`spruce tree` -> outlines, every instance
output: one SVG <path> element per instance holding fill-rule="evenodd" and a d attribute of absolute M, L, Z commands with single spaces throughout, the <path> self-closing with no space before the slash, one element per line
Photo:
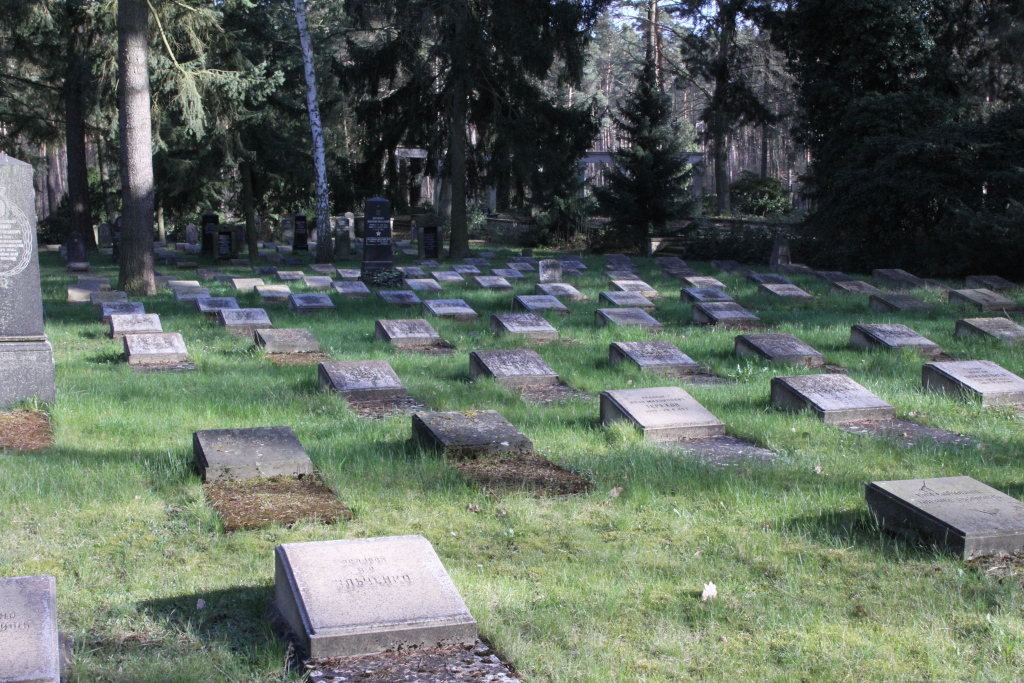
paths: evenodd
<path fill-rule="evenodd" d="M 652 233 L 663 231 L 670 221 L 687 215 L 692 200 L 687 189 L 692 172 L 686 161 L 678 126 L 671 120 L 671 99 L 658 88 L 655 59 L 649 54 L 637 76 L 635 87 L 621 106 L 615 121 L 627 145 L 613 154 L 613 164 L 605 170 L 606 186 L 597 190 L 596 194 L 602 213 L 612 219 L 610 233 L 606 237 L 604 246 L 643 251 Z"/>

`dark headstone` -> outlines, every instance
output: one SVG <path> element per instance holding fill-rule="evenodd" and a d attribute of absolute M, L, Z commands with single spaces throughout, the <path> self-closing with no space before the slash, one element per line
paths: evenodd
<path fill-rule="evenodd" d="M 645 341 L 643 342 L 615 342 L 609 345 L 609 365 L 614 367 L 625 361 L 631 362 L 644 371 L 677 376 L 694 374 L 701 370 L 701 366 L 681 351 L 673 343 L 666 341 Z"/>
<path fill-rule="evenodd" d="M 876 269 L 872 271 L 872 277 L 888 288 L 901 290 L 926 287 L 925 281 L 901 269 Z"/>
<path fill-rule="evenodd" d="M 749 283 L 759 285 L 792 285 L 792 282 L 780 275 L 775 273 L 755 273 L 747 275 L 746 279 Z"/>
<path fill-rule="evenodd" d="M 451 270 L 462 275 L 479 275 L 481 272 L 477 266 L 473 265 L 459 264 L 461 265 L 453 265 Z"/>
<path fill-rule="evenodd" d="M 55 578 L 48 575 L 36 575 L 7 578 L 0 578 L 0 681 L 7 683 L 61 683 L 60 669 L 61 659 L 59 641 Z"/>
<path fill-rule="evenodd" d="M 201 219 L 202 237 L 202 253 L 211 256 L 215 255 L 216 234 L 219 224 L 219 216 L 211 212 L 203 214 Z"/>
<path fill-rule="evenodd" d="M 109 324 L 111 315 L 117 314 L 122 315 L 140 315 L 145 313 L 145 308 L 143 302 L 107 302 L 100 305 L 101 318 L 101 322 L 105 324 Z"/>
<path fill-rule="evenodd" d="M 358 401 L 405 399 L 408 395 L 406 388 L 388 362 L 384 360 L 370 360 L 364 361 L 333 362 L 321 363 L 318 369 L 319 383 L 321 390 L 329 390 L 339 393 L 349 400 Z"/>
<path fill-rule="evenodd" d="M 403 320 L 377 320 L 375 324 L 375 338 L 399 348 L 416 348 L 441 346 L 443 342 L 440 336 L 427 320 L 419 319 L 405 319 Z"/>
<path fill-rule="evenodd" d="M 746 329 L 761 327 L 760 319 L 735 302 L 711 302 L 709 303 L 695 303 L 691 308 L 691 316 L 693 324 L 704 325 L 712 325 L 731 328 Z"/>
<path fill-rule="evenodd" d="M 922 383 L 925 389 L 950 394 L 963 394 L 981 399 L 982 407 L 1019 404 L 1024 404 L 1024 379 L 1003 368 L 994 362 L 982 360 L 980 361 L 953 361 L 927 363 L 922 368 Z"/>
<path fill-rule="evenodd" d="M 600 398 L 600 411 L 602 424 L 606 426 L 619 421 L 627 421 L 641 429 L 645 438 L 659 441 L 720 436 L 725 434 L 725 425 L 679 386 L 603 391 Z"/>
<path fill-rule="evenodd" d="M 800 365 L 811 367 L 822 367 L 825 363 L 825 359 L 822 354 L 795 336 L 788 334 L 755 334 L 737 336 L 734 341 L 734 350 L 736 355 L 741 356 L 751 355 L 761 357 L 773 363 Z"/>
<path fill-rule="evenodd" d="M 228 479 L 241 481 L 256 478 L 268 478 L 276 476 L 294 476 L 310 474 L 314 472 L 313 463 L 289 426 L 235 429 L 207 430 L 193 432 L 194 462 L 203 482 L 214 482 Z"/>
<path fill-rule="evenodd" d="M 883 420 L 894 419 L 896 415 L 894 408 L 848 376 L 840 374 L 822 374 L 772 378 L 771 383 L 771 400 L 773 404 L 784 409 L 795 411 L 810 409 L 827 424 L 836 424 L 866 420 Z"/>
<path fill-rule="evenodd" d="M 391 206 L 387 200 L 380 198 L 366 199 L 365 206 L 365 219 L 362 276 L 367 278 L 376 271 L 389 269 L 393 267 L 393 262 L 391 218 Z"/>
<path fill-rule="evenodd" d="M 508 313 L 492 315 L 490 321 L 491 331 L 498 335 L 504 334 L 519 335 L 527 339 L 540 342 L 557 340 L 559 336 L 559 331 L 539 315 L 534 313 Z"/>
<path fill-rule="evenodd" d="M 900 294 L 892 294 L 884 293 L 870 296 L 869 301 L 869 307 L 873 310 L 881 312 L 920 311 L 928 311 L 932 309 L 931 305 L 910 295 Z"/>
<path fill-rule="evenodd" d="M 219 311 L 223 309 L 238 309 L 239 307 L 236 299 L 232 297 L 213 297 L 209 298 L 196 300 L 196 305 L 198 312 L 202 313 L 209 319 L 217 319 Z"/>
<path fill-rule="evenodd" d="M 537 352 L 531 349 L 504 349 L 500 350 L 474 351 L 470 355 L 470 376 L 474 378 L 481 377 L 489 377 L 502 384 L 515 387 L 528 386 L 543 386 L 558 385 L 559 377 L 544 361 Z"/>
<path fill-rule="evenodd" d="M 840 271 L 815 271 L 815 276 L 831 284 L 841 282 L 848 282 L 855 281 L 855 279 Z"/>
<path fill-rule="evenodd" d="M 307 218 L 304 214 L 297 214 L 294 220 L 294 233 L 292 245 L 294 251 L 309 251 L 309 246 L 310 236 L 308 227 Z"/>
<path fill-rule="evenodd" d="M 78 263 L 86 261 L 86 248 L 84 240 L 81 234 L 77 231 L 73 231 L 68 235 L 67 246 L 67 259 L 68 263 Z"/>
<path fill-rule="evenodd" d="M 626 291 L 610 291 L 608 292 L 601 292 L 599 296 L 599 303 L 604 303 L 614 306 L 639 308 L 652 313 L 656 308 L 655 304 L 638 292 Z"/>
<path fill-rule="evenodd" d="M 300 313 L 316 313 L 336 310 L 333 302 L 327 294 L 317 293 L 293 294 L 289 295 L 288 306 L 290 310 Z"/>
<path fill-rule="evenodd" d="M 412 437 L 424 446 L 441 452 L 448 457 L 457 459 L 472 458 L 482 455 L 532 455 L 534 451 L 533 443 L 495 410 L 475 410 L 463 412 L 414 413 L 412 417 Z"/>
<path fill-rule="evenodd" d="M 883 348 L 889 350 L 911 349 L 927 357 L 933 357 L 942 353 L 942 349 L 936 344 L 905 325 L 899 324 L 858 324 L 851 328 L 850 345 L 856 348 L 873 349 Z"/>
<path fill-rule="evenodd" d="M 438 259 L 441 257 L 440 234 L 440 227 L 436 225 L 425 225 L 420 228 L 420 257 L 426 259 Z"/>
<path fill-rule="evenodd" d="M 972 289 L 952 290 L 948 291 L 948 302 L 974 307 L 981 312 L 1006 312 L 1019 310 L 1017 303 L 1013 300 L 987 289 Z"/>
<path fill-rule="evenodd" d="M 971 318 L 957 321 L 955 331 L 956 337 L 963 337 L 973 335 L 986 336 L 1006 341 L 1024 341 L 1024 327 L 1006 318 Z"/>

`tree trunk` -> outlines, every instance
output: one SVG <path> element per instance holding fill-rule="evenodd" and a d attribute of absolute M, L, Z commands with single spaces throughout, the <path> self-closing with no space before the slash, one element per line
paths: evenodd
<path fill-rule="evenodd" d="M 65 126 L 67 153 L 67 176 L 69 201 L 71 212 L 70 231 L 79 233 L 88 251 L 97 247 L 95 233 L 93 229 L 88 184 L 88 168 L 85 131 L 86 101 L 83 85 L 86 77 L 84 61 L 79 51 L 80 29 L 84 28 L 84 24 L 74 4 L 69 2 L 67 6 L 71 27 L 67 55 L 67 70 L 65 76 Z"/>
<path fill-rule="evenodd" d="M 717 198 L 717 214 L 722 215 L 731 215 L 731 205 L 729 187 L 728 158 L 727 137 L 724 124 L 724 113 L 716 111 L 713 115 L 715 121 L 712 133 L 712 152 L 714 164 L 715 186 Z"/>
<path fill-rule="evenodd" d="M 770 128 L 767 123 L 763 123 L 761 127 L 761 148 L 760 171 L 760 177 L 763 179 L 768 177 L 769 147 L 769 138 Z"/>
<path fill-rule="evenodd" d="M 453 259 L 470 256 L 466 203 L 466 96 L 465 81 L 460 77 L 456 77 L 453 86 L 453 97 L 449 135 L 451 187 L 451 222 L 450 255 Z"/>
<path fill-rule="evenodd" d="M 730 66 L 730 56 L 735 39 L 736 25 L 735 21 L 736 17 L 735 10 L 728 10 L 722 7 L 719 0 L 719 13 L 722 18 L 722 25 L 720 31 L 713 100 L 715 109 L 712 113 L 711 133 L 713 137 L 713 150 L 718 214 L 723 215 L 731 215 L 731 202 L 729 186 L 729 174 L 727 140 L 729 126 L 723 100 L 731 79 Z"/>
<path fill-rule="evenodd" d="M 105 220 L 113 232 L 113 223 L 112 218 L 114 211 L 113 197 L 110 188 L 108 169 L 104 160 L 105 156 L 105 151 L 102 135 L 97 135 L 95 139 L 96 140 L 97 158 L 100 174 L 101 187 L 104 201 Z"/>
<path fill-rule="evenodd" d="M 122 215 L 120 252 L 119 290 L 142 296 L 155 294 L 153 236 L 154 202 L 149 77 L 148 69 L 149 47 L 148 0 L 118 0 L 118 50 L 119 122 L 122 193 Z"/>
<path fill-rule="evenodd" d="M 255 264 L 259 257 L 258 242 L 258 236 L 254 211 L 254 202 L 251 163 L 247 161 L 242 161 L 240 167 L 243 188 L 243 208 L 245 219 L 248 250 L 250 263 Z M 320 242 L 323 238 L 322 231 L 318 229 L 318 256 Z"/>
<path fill-rule="evenodd" d="M 59 159 L 56 148 L 52 145 L 48 145 L 46 149 L 46 155 L 47 171 L 46 182 L 48 209 L 48 215 L 56 214 L 60 200 Z"/>
<path fill-rule="evenodd" d="M 162 202 L 158 200 L 157 203 L 156 219 L 157 225 L 157 239 L 161 242 L 166 242 L 166 232 L 164 218 L 164 212 Z"/>
<path fill-rule="evenodd" d="M 333 250 L 330 221 L 330 206 L 327 179 L 324 138 L 318 103 L 314 58 L 310 35 L 307 22 L 305 7 L 305 0 L 294 0 L 295 15 L 298 27 L 307 87 L 307 105 L 314 149 L 314 161 L 317 185 L 317 230 L 318 234 L 316 258 L 318 262 L 325 263 L 333 261 Z"/>

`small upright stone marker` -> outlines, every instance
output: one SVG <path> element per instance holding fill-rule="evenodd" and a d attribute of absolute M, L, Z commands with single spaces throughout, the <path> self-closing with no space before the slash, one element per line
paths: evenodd
<path fill-rule="evenodd" d="M 758 288 L 759 293 L 781 297 L 805 299 L 812 299 L 813 297 L 810 293 L 793 284 L 761 284 Z"/>
<path fill-rule="evenodd" d="M 791 334 L 754 334 L 737 336 L 734 341 L 734 351 L 737 356 L 757 356 L 765 359 L 772 363 L 798 365 L 803 365 L 809 367 L 821 367 L 825 365 L 825 357 L 812 347 Z"/>
<path fill-rule="evenodd" d="M 438 317 L 444 317 L 463 322 L 469 322 L 477 320 L 479 316 L 463 299 L 434 299 L 422 302 L 422 306 L 424 310 Z"/>
<path fill-rule="evenodd" d="M 389 400 L 403 399 L 408 396 L 407 389 L 386 360 L 369 360 L 365 361 L 333 362 L 321 363 L 318 368 L 319 383 L 321 390 L 329 390 L 337 392 L 349 400 L 356 401 Z"/>
<path fill-rule="evenodd" d="M 601 292 L 599 296 L 599 302 L 609 304 L 613 306 L 640 308 L 649 312 L 653 312 L 656 308 L 655 304 L 638 292 L 626 291 L 609 291 L 607 292 Z"/>
<path fill-rule="evenodd" d="M 964 559 L 987 555 L 1014 555 L 1024 550 L 1024 503 L 970 477 L 959 476 L 938 478 L 871 482 L 865 486 L 865 498 L 870 511 L 886 529 L 914 537 L 922 537 L 943 546 Z"/>
<path fill-rule="evenodd" d="M 425 648 L 460 646 L 471 648 L 477 637 L 477 625 L 429 542 L 420 535 L 281 544 L 275 550 L 275 602 L 284 619 L 300 640 L 300 646 L 314 658 L 344 657 Z"/>
<path fill-rule="evenodd" d="M 694 374 L 700 372 L 701 366 L 669 341 L 643 341 L 641 342 L 614 342 L 609 345 L 609 363 L 612 368 L 628 360 L 644 371 L 674 376 L 682 376 Z"/>
<path fill-rule="evenodd" d="M 464 412 L 415 413 L 412 417 L 412 434 L 414 439 L 424 446 L 441 452 L 446 456 L 456 459 L 473 458 L 483 455 L 532 455 L 534 451 L 533 443 L 495 410 L 473 410 Z"/>
<path fill-rule="evenodd" d="M 159 316 L 155 314 L 112 314 L 109 321 L 110 329 L 110 335 L 112 339 L 120 339 L 129 334 L 145 335 L 152 334 L 159 334 L 163 332 Z"/>
<path fill-rule="evenodd" d="M 713 325 L 730 328 L 747 329 L 761 327 L 760 319 L 735 302 L 712 302 L 708 303 L 694 303 L 691 309 L 691 316 L 693 324 L 706 325 Z"/>
<path fill-rule="evenodd" d="M 559 331 L 539 315 L 534 313 L 512 313 L 510 314 L 496 314 L 491 316 L 490 323 L 492 332 L 497 335 L 506 334 L 519 335 L 531 341 L 545 342 L 557 340 L 559 336 Z"/>
<path fill-rule="evenodd" d="M 606 427 L 617 421 L 627 421 L 641 429 L 645 438 L 657 441 L 667 441 L 680 439 L 713 437 L 725 435 L 725 425 L 679 386 L 603 391 L 600 397 L 600 411 L 602 424 Z"/>
<path fill-rule="evenodd" d="M 872 310 L 883 312 L 918 311 L 931 311 L 933 306 L 910 295 L 898 294 L 890 294 L 884 293 L 870 296 L 869 301 L 869 305 Z"/>
<path fill-rule="evenodd" d="M 554 259 L 544 259 L 539 262 L 538 271 L 539 269 L 539 283 L 544 284 L 560 283 L 562 279 L 562 267 L 560 262 Z"/>
<path fill-rule="evenodd" d="M 587 298 L 573 286 L 565 283 L 551 283 L 549 284 L 539 284 L 535 285 L 535 294 L 559 297 L 565 297 L 571 300 L 577 301 L 581 301 Z"/>
<path fill-rule="evenodd" d="M 293 294 L 289 296 L 288 303 L 289 309 L 301 313 L 316 313 L 320 312 L 331 311 L 335 309 L 333 302 L 327 294 L 319 293 L 308 293 L 306 294 Z"/>
<path fill-rule="evenodd" d="M 858 280 L 851 280 L 847 281 L 832 282 L 830 290 L 833 293 L 845 293 L 866 294 L 870 295 L 883 294 L 883 291 L 872 285 L 866 282 Z"/>
<path fill-rule="evenodd" d="M 441 346 L 443 342 L 440 336 L 427 320 L 419 319 L 405 319 L 403 320 L 377 320 L 375 324 L 375 338 L 380 341 L 384 341 L 398 348 L 420 348 Z"/>
<path fill-rule="evenodd" d="M 282 329 L 266 328 L 256 330 L 254 335 L 255 345 L 264 349 L 266 354 L 320 353 L 321 348 L 319 342 L 306 328 L 288 328 Z"/>
<path fill-rule="evenodd" d="M 517 311 L 538 312 L 546 310 L 550 310 L 561 315 L 567 315 L 570 310 L 555 297 L 548 295 L 517 295 L 513 302 L 513 310 Z"/>
<path fill-rule="evenodd" d="M 251 309 L 218 309 L 217 314 L 218 324 L 229 332 L 241 335 L 252 336 L 256 330 L 274 327 L 265 310 L 260 308 Z"/>
<path fill-rule="evenodd" d="M 195 431 L 193 435 L 194 462 L 203 482 L 212 482 L 224 480 L 243 480 L 281 476 L 292 477 L 314 473 L 313 463 L 289 426 Z"/>
<path fill-rule="evenodd" d="M 411 306 L 418 305 L 422 303 L 418 296 L 413 291 L 405 290 L 380 290 L 377 295 L 387 303 L 400 306 Z"/>
<path fill-rule="evenodd" d="M 896 417 L 895 408 L 846 375 L 838 374 L 822 374 L 772 378 L 771 384 L 771 400 L 774 405 L 792 411 L 811 410 L 827 424 L 838 424 L 868 420 L 890 420 Z"/>
<path fill-rule="evenodd" d="M 942 353 L 942 349 L 935 343 L 919 334 L 912 329 L 902 324 L 858 324 L 851 327 L 850 345 L 856 348 L 898 350 L 909 348 L 926 357 L 934 357 Z"/>
<path fill-rule="evenodd" d="M 1015 301 L 987 289 L 972 289 L 952 290 L 948 292 L 948 302 L 974 307 L 981 312 L 993 312 L 1016 311 L 1020 308 Z"/>
<path fill-rule="evenodd" d="M 537 352 L 531 349 L 516 349 L 512 350 L 497 350 L 475 351 L 470 354 L 470 377 L 489 377 L 501 384 L 514 387 L 531 386 L 550 386 L 559 384 L 559 376 L 548 366 Z"/>
<path fill-rule="evenodd" d="M 663 329 L 663 325 L 641 308 L 608 308 L 606 309 L 598 309 L 595 313 L 595 323 L 598 327 L 613 326 L 633 326 L 655 332 Z"/>
<path fill-rule="evenodd" d="M 173 365 L 188 362 L 188 355 L 182 335 L 178 333 L 148 333 L 146 334 L 126 334 L 123 338 L 126 358 L 129 364 L 134 366 Z"/>
<path fill-rule="evenodd" d="M 232 278 L 232 284 L 237 291 L 242 292 L 252 292 L 256 286 L 263 285 L 266 283 L 260 278 Z"/>
<path fill-rule="evenodd" d="M 967 288 L 980 289 L 982 288 L 994 291 L 1008 291 L 1013 289 L 1018 285 L 999 276 L 969 276 L 965 279 Z"/>
<path fill-rule="evenodd" d="M 956 337 L 964 337 L 972 335 L 986 336 L 1006 341 L 1024 341 L 1024 327 L 1006 318 L 972 318 L 957 321 L 955 331 Z"/>
<path fill-rule="evenodd" d="M 1024 379 L 1003 368 L 994 362 L 983 360 L 981 361 L 956 361 L 927 363 L 922 368 L 922 383 L 925 389 L 950 394 L 964 394 L 981 399 L 982 407 L 1019 404 L 1024 404 Z"/>
<path fill-rule="evenodd" d="M 680 299 L 684 302 L 704 303 L 717 302 L 734 302 L 733 298 L 720 289 L 716 288 L 682 288 L 680 294 Z"/>
<path fill-rule="evenodd" d="M 340 281 L 334 282 L 334 288 L 337 293 L 346 298 L 352 299 L 359 298 L 364 298 L 370 296 L 370 291 L 366 284 L 361 281 L 349 280 Z"/>
<path fill-rule="evenodd" d="M 0 578 L 0 681 L 7 683 L 60 683 L 60 655 L 55 577 L 47 575 L 37 575 L 6 578 Z"/>
<path fill-rule="evenodd" d="M 494 290 L 512 290 L 512 285 L 505 278 L 497 276 L 474 276 L 474 280 L 480 288 Z"/>

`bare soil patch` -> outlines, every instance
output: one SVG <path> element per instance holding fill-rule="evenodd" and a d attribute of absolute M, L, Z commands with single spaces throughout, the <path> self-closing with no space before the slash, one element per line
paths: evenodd
<path fill-rule="evenodd" d="M 328 354 L 318 353 L 281 353 L 279 354 L 267 354 L 266 359 L 270 362 L 275 365 L 284 367 L 289 366 L 299 366 L 317 364 L 332 360 Z"/>
<path fill-rule="evenodd" d="M 314 475 L 308 475 L 300 478 L 282 477 L 249 480 L 240 482 L 230 481 L 209 483 L 204 485 L 207 498 L 222 520 L 226 531 L 259 529 L 274 524 L 290 526 L 301 520 L 331 524 L 341 520 L 352 520 L 352 512 L 320 478 Z"/>
<path fill-rule="evenodd" d="M 486 490 L 517 490 L 528 489 L 547 495 L 559 496 L 586 493 L 593 484 L 579 475 L 553 463 L 535 453 L 530 455 L 507 456 L 497 455 L 454 461 L 454 465 L 461 474 Z"/>
<path fill-rule="evenodd" d="M 700 439 L 690 439 L 666 444 L 688 452 L 696 454 L 704 461 L 710 464 L 720 466 L 733 466 L 755 462 L 770 462 L 778 458 L 777 454 L 772 451 L 731 436 L 722 436 Z"/>
<path fill-rule="evenodd" d="M 561 383 L 557 385 L 539 386 L 526 386 L 522 388 L 521 395 L 522 400 L 528 403 L 540 405 L 576 400 L 584 401 L 594 399 L 591 395 Z"/>
<path fill-rule="evenodd" d="M 347 681 L 356 681 L 370 683 L 460 683 L 471 681 L 494 683 L 519 683 L 520 679 L 515 676 L 513 667 L 479 639 L 473 648 L 456 647 L 433 649 L 420 649 L 364 656 L 310 661 L 306 663 L 310 683 L 331 683 Z"/>
<path fill-rule="evenodd" d="M 47 415 L 40 411 L 23 410 L 0 413 L 0 450 L 9 450 L 29 452 L 42 450 L 52 445 L 52 431 Z"/>

